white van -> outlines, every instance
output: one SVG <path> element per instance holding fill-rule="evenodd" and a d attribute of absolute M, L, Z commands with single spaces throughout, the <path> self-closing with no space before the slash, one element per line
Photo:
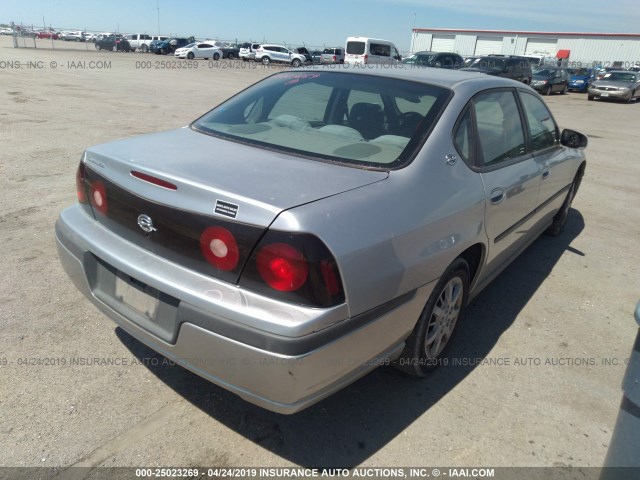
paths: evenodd
<path fill-rule="evenodd" d="M 344 64 L 398 64 L 402 59 L 394 43 L 386 40 L 354 36 L 356 37 L 348 37 L 346 43 Z"/>

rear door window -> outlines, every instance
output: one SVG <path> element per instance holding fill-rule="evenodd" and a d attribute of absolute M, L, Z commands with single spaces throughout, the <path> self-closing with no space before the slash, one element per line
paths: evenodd
<path fill-rule="evenodd" d="M 357 41 L 350 41 L 349 43 L 348 41 L 346 48 L 346 52 L 347 54 L 356 55 L 363 55 L 365 52 L 365 42 Z"/>

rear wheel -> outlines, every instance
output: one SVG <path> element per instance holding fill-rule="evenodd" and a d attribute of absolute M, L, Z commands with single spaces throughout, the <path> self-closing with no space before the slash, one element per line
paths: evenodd
<path fill-rule="evenodd" d="M 546 89 L 544 93 L 546 94 L 544 95 L 550 96 L 552 92 L 552 87 L 550 84 Z"/>
<path fill-rule="evenodd" d="M 566 83 L 561 93 L 563 95 L 565 95 L 568 91 L 568 86 Z"/>
<path fill-rule="evenodd" d="M 214 59 L 212 60 L 216 60 L 216 61 L 220 59 L 220 54 L 216 52 L 217 53 L 214 53 L 212 58 Z"/>
<path fill-rule="evenodd" d="M 452 263 L 439 280 L 424 308 L 413 331 L 406 341 L 405 347 L 399 359 L 394 362 L 395 367 L 410 375 L 417 377 L 424 377 L 429 371 L 434 369 L 440 364 L 440 360 L 445 354 L 460 318 L 467 299 L 469 282 L 469 267 L 465 259 L 459 258 Z"/>
<path fill-rule="evenodd" d="M 233 53 L 231 52 L 230 51 L 227 55 L 227 59 L 232 60 L 235 58 Z"/>

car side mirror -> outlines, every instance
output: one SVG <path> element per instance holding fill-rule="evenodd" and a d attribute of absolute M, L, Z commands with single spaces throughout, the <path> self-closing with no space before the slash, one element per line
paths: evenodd
<path fill-rule="evenodd" d="M 583 148 L 587 147 L 588 141 L 588 137 L 576 131 L 568 129 L 564 129 L 561 134 L 560 143 L 564 146 L 571 148 Z"/>

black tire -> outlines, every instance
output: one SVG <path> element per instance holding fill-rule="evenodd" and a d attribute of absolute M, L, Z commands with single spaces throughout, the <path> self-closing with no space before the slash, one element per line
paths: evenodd
<path fill-rule="evenodd" d="M 100 51 L 101 50 L 101 46 L 97 44 L 96 43 L 95 47 L 97 51 Z"/>
<path fill-rule="evenodd" d="M 632 91 L 630 94 L 629 98 L 626 101 L 626 103 L 631 103 L 633 100 L 635 92 Z"/>
<path fill-rule="evenodd" d="M 562 95 L 566 95 L 568 91 L 568 86 L 566 83 L 562 91 L 561 92 Z"/>
<path fill-rule="evenodd" d="M 528 85 L 529 85 L 530 82 L 529 81 L 527 78 L 524 78 L 522 81 L 523 84 Z"/>
<path fill-rule="evenodd" d="M 442 358 L 451 344 L 450 340 L 456 332 L 455 328 L 460 321 L 462 312 L 467 300 L 469 283 L 469 266 L 464 259 L 458 257 L 447 269 L 438 282 L 424 308 L 411 334 L 407 339 L 403 352 L 393 365 L 405 373 L 415 377 L 423 377 L 439 365 L 438 359 Z"/>
<path fill-rule="evenodd" d="M 592 101 L 594 100 L 594 96 L 590 95 L 587 96 L 588 101 Z"/>
<path fill-rule="evenodd" d="M 566 197 L 560 209 L 556 214 L 553 219 L 551 226 L 547 229 L 545 233 L 551 236 L 558 236 L 564 231 L 569 212 L 571 208 L 572 202 L 579 188 L 584 172 L 584 168 L 580 167 L 570 187 Z"/>
<path fill-rule="evenodd" d="M 231 52 L 230 51 L 227 55 L 227 59 L 232 60 L 235 58 L 233 53 Z"/>
<path fill-rule="evenodd" d="M 195 56 L 193 52 L 189 52 L 187 55 L 187 58 L 190 60 L 192 60 L 194 57 Z"/>
<path fill-rule="evenodd" d="M 218 61 L 220 58 L 220 54 L 216 52 L 215 54 L 214 52 L 212 59 L 216 61 Z"/>
<path fill-rule="evenodd" d="M 145 44 L 143 44 L 141 48 L 141 50 L 143 53 L 147 53 L 149 51 L 149 47 Z"/>
<path fill-rule="evenodd" d="M 552 93 L 552 87 L 550 84 L 545 90 L 544 94 L 547 96 L 550 96 Z"/>
<path fill-rule="evenodd" d="M 263 65 L 269 65 L 271 61 L 269 57 L 265 55 L 265 56 L 262 57 L 261 60 L 260 60 Z"/>
<path fill-rule="evenodd" d="M 297 58 L 293 59 L 291 63 L 292 67 L 296 68 L 300 67 L 302 62 L 298 59 Z"/>

